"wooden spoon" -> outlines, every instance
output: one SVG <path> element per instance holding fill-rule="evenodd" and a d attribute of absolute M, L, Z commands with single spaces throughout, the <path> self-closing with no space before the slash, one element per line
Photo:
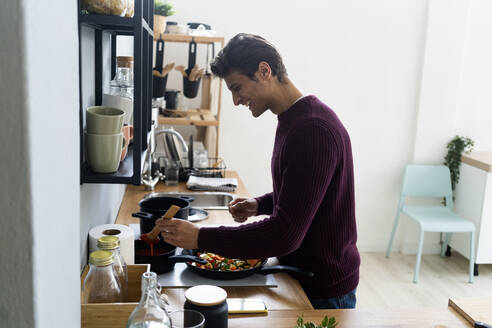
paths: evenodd
<path fill-rule="evenodd" d="M 179 65 L 175 67 L 175 71 L 176 70 L 182 73 L 183 76 L 186 77 L 188 76 L 187 73 L 186 73 L 183 65 Z"/>
<path fill-rule="evenodd" d="M 145 233 L 141 235 L 141 239 L 145 242 L 150 245 L 156 244 L 160 241 L 159 240 L 158 236 L 160 232 L 159 229 L 156 225 L 149 233 Z M 173 218 L 176 213 L 180 210 L 180 206 L 172 205 L 162 217 L 164 219 L 169 219 Z"/>
<path fill-rule="evenodd" d="M 173 63 L 168 63 L 170 64 L 166 64 L 164 68 L 163 67 L 162 76 L 163 76 L 167 75 L 173 68 L 175 64 Z"/>

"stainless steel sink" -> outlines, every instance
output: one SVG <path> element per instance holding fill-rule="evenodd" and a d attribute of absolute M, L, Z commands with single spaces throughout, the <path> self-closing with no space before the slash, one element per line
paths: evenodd
<path fill-rule="evenodd" d="M 229 202 L 232 201 L 235 197 L 233 194 L 224 192 L 171 192 L 169 193 L 155 192 L 152 193 L 148 194 L 144 197 L 146 198 L 150 197 L 163 196 L 178 197 L 183 196 L 190 197 L 194 199 L 191 204 L 193 208 L 194 207 L 209 210 L 227 210 Z"/>

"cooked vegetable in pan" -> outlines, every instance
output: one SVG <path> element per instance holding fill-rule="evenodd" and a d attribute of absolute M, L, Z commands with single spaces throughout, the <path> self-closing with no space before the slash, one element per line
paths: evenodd
<path fill-rule="evenodd" d="M 258 259 L 240 260 L 236 259 L 232 259 L 225 257 L 220 256 L 216 254 L 208 252 L 204 253 L 197 252 L 196 255 L 203 259 L 205 259 L 208 263 L 204 265 L 193 262 L 189 263 L 200 268 L 204 269 L 220 271 L 236 271 L 245 270 L 257 267 L 261 265 L 262 261 Z"/>

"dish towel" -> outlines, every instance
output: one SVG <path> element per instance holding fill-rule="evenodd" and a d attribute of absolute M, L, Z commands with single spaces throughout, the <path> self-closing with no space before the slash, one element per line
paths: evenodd
<path fill-rule="evenodd" d="M 203 191 L 215 191 L 234 192 L 237 187 L 238 183 L 236 178 L 213 178 L 199 177 L 191 175 L 188 180 L 186 184 L 188 189 L 192 190 Z"/>

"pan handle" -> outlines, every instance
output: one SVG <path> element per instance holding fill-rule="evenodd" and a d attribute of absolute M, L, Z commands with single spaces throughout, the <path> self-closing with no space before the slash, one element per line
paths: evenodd
<path fill-rule="evenodd" d="M 196 256 L 188 255 L 173 255 L 173 256 L 168 257 L 169 261 L 176 263 L 189 262 L 189 261 L 198 263 L 199 264 L 204 264 L 208 263 L 206 260 Z"/>
<path fill-rule="evenodd" d="M 195 199 L 193 197 L 187 196 L 179 196 L 179 198 L 187 201 L 190 203 L 192 203 Z"/>
<path fill-rule="evenodd" d="M 295 267 L 282 265 L 273 265 L 275 266 L 270 266 L 261 268 L 257 273 L 263 274 L 264 275 L 274 273 L 285 272 L 294 274 L 309 278 L 313 278 L 314 274 L 315 273 L 308 271 Z"/>
<path fill-rule="evenodd" d="M 154 215 L 146 212 L 136 212 L 138 213 L 133 213 L 132 215 L 133 217 L 137 217 L 145 219 L 154 219 Z"/>

